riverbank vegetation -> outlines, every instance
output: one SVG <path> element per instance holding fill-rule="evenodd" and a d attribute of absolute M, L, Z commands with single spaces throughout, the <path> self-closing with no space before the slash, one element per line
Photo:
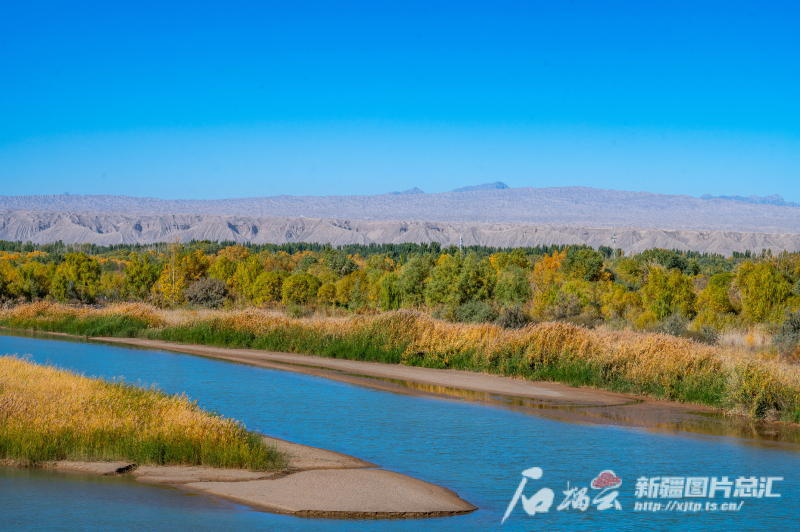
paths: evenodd
<path fill-rule="evenodd" d="M 104 461 L 126 460 L 141 464 L 164 465 L 191 465 L 258 470 L 279 469 L 283 464 L 282 454 L 266 445 L 258 435 L 247 432 L 242 424 L 204 411 L 184 395 L 168 395 L 155 389 L 146 389 L 122 382 L 109 382 L 38 364 L 12 356 L 0 357 L 0 459 L 30 465 L 35 465 L 59 460 Z"/>
<path fill-rule="evenodd" d="M 543 322 L 510 329 L 496 324 L 459 324 L 436 319 L 421 312 L 405 310 L 344 317 L 317 315 L 295 319 L 278 311 L 252 308 L 240 310 L 211 310 L 161 309 L 143 304 L 119 304 L 99 308 L 66 306 L 58 303 L 41 302 L 21 305 L 0 312 L 0 325 L 13 328 L 97 335 L 111 331 L 113 336 L 128 336 L 225 347 L 242 347 L 439 368 L 466 369 L 534 380 L 547 380 L 710 406 L 753 417 L 800 423 L 800 367 L 769 352 L 767 339 L 759 336 L 751 342 L 731 334 L 718 345 L 711 345 L 662 333 L 642 333 L 586 327 L 564 322 Z M 127 323 L 128 329 L 113 329 L 116 323 Z"/>
<path fill-rule="evenodd" d="M 0 324 L 10 327 L 56 331 L 88 336 L 135 336 L 222 346 L 239 346 L 434 367 L 451 367 L 593 386 L 721 407 L 755 416 L 800 421 L 797 369 L 800 356 L 800 253 L 744 252 L 729 256 L 654 249 L 631 255 L 609 248 L 592 249 L 584 246 L 546 246 L 510 249 L 441 247 L 437 243 L 333 247 L 316 244 L 254 245 L 202 242 L 102 247 L 0 243 L 0 299 L 6 301 Z"/>

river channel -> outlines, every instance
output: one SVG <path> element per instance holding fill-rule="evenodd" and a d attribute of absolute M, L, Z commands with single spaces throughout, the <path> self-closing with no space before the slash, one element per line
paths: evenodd
<path fill-rule="evenodd" d="M 244 422 L 249 429 L 286 440 L 340 452 L 451 489 L 480 509 L 470 514 L 436 519 L 358 520 L 311 519 L 266 513 L 174 488 L 141 484 L 126 477 L 103 477 L 29 469 L 0 468 L 0 530 L 48 530 L 225 531 L 229 530 L 390 531 L 434 530 L 455 531 L 511 530 L 588 530 L 598 528 L 621 530 L 766 530 L 794 527 L 800 517 L 800 446 L 784 443 L 561 421 L 533 413 L 455 398 L 417 397 L 293 372 L 260 368 L 189 355 L 71 340 L 4 333 L 0 337 L 0 354 L 29 355 L 34 362 L 48 363 L 89 375 L 157 386 L 168 393 L 184 392 L 203 407 Z M 780 477 L 771 490 L 780 497 L 702 497 L 677 499 L 693 505 L 657 511 L 636 507 L 637 503 L 665 503 L 672 498 L 637 496 L 637 479 L 701 478 Z M 588 488 L 587 495 L 596 496 L 590 482 L 603 470 L 612 470 L 622 481 L 617 499 L 620 509 L 599 510 L 596 504 L 557 510 L 568 487 Z M 522 478 L 521 471 L 535 466 L 543 469 L 543 478 L 527 481 L 526 496 L 546 487 L 555 493 L 549 512 L 528 516 L 519 502 L 503 525 L 501 520 Z M 721 510 L 723 503 L 736 509 Z"/>

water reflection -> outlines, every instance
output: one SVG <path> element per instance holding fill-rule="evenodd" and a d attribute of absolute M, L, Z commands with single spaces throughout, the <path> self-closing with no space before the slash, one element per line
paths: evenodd
<path fill-rule="evenodd" d="M 506 395 L 391 378 L 366 375 L 318 366 L 271 361 L 276 364 L 299 367 L 307 367 L 357 378 L 367 385 L 370 380 L 391 384 L 399 388 L 433 396 L 494 405 L 525 411 L 568 422 L 611 424 L 638 427 L 663 431 L 680 431 L 698 434 L 796 444 L 800 444 L 800 426 L 752 419 L 741 416 L 709 411 L 704 412 L 683 408 L 676 408 L 673 404 L 634 398 L 617 405 L 578 404 L 543 399 Z"/>

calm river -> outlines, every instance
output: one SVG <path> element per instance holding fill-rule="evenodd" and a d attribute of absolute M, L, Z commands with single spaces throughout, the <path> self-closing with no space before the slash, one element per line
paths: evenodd
<path fill-rule="evenodd" d="M 264 513 L 168 487 L 145 485 L 126 478 L 99 477 L 0 467 L 0 530 L 45 530 L 226 531 L 230 530 L 389 531 L 444 530 L 451 531 L 516 530 L 587 530 L 598 528 L 621 530 L 766 530 L 795 527 L 800 517 L 800 446 L 785 444 L 562 422 L 497 406 L 390 393 L 307 375 L 235 364 L 188 355 L 75 341 L 1 335 L 0 354 L 28 354 L 38 363 L 50 363 L 94 376 L 153 384 L 170 393 L 185 392 L 203 407 L 243 421 L 249 429 L 292 441 L 338 451 L 454 490 L 480 509 L 469 515 L 425 520 L 340 520 L 299 518 Z M 704 498 L 682 499 L 701 504 L 701 511 L 635 511 L 635 503 L 675 500 L 636 498 L 636 480 L 642 477 L 729 477 L 753 477 L 784 477 L 772 487 L 780 497 L 762 498 Z M 557 511 L 567 487 L 586 488 L 599 473 L 610 468 L 623 480 L 617 500 L 622 508 L 601 511 L 591 504 L 585 511 L 575 508 Z M 546 486 L 556 495 L 549 513 L 528 516 L 519 503 L 503 526 L 500 521 L 522 478 L 521 471 L 534 466 L 544 469 L 544 477 L 529 481 L 524 493 L 529 495 Z M 735 503 L 736 511 L 706 511 L 706 503 Z"/>

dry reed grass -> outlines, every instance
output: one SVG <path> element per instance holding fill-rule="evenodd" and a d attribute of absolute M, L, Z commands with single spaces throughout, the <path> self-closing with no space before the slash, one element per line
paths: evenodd
<path fill-rule="evenodd" d="M 717 341 L 718 345 L 724 348 L 745 348 L 751 352 L 755 352 L 762 351 L 769 348 L 772 342 L 772 335 L 765 331 L 759 328 L 751 328 L 746 330 L 728 329 L 723 330 Z"/>
<path fill-rule="evenodd" d="M 0 361 L 0 457 L 31 463 L 62 459 L 93 460 L 109 460 L 122 459 L 151 464 L 202 465 L 259 469 L 275 468 L 281 466 L 281 456 L 273 449 L 267 448 L 258 436 L 248 433 L 241 423 L 211 414 L 201 409 L 184 395 L 173 396 L 119 382 L 109 382 L 46 366 L 36 364 L 16 357 L 4 356 Z"/>
<path fill-rule="evenodd" d="M 150 327 L 159 327 L 165 325 L 164 314 L 155 307 L 142 303 L 118 303 L 102 307 L 84 306 L 72 306 L 46 301 L 32 303 L 14 306 L 8 309 L 0 310 L 0 321 L 11 320 L 25 321 L 34 320 L 41 324 L 49 322 L 59 322 L 69 319 L 81 321 L 92 319 L 100 319 L 110 317 L 124 317 L 132 319 Z"/>

